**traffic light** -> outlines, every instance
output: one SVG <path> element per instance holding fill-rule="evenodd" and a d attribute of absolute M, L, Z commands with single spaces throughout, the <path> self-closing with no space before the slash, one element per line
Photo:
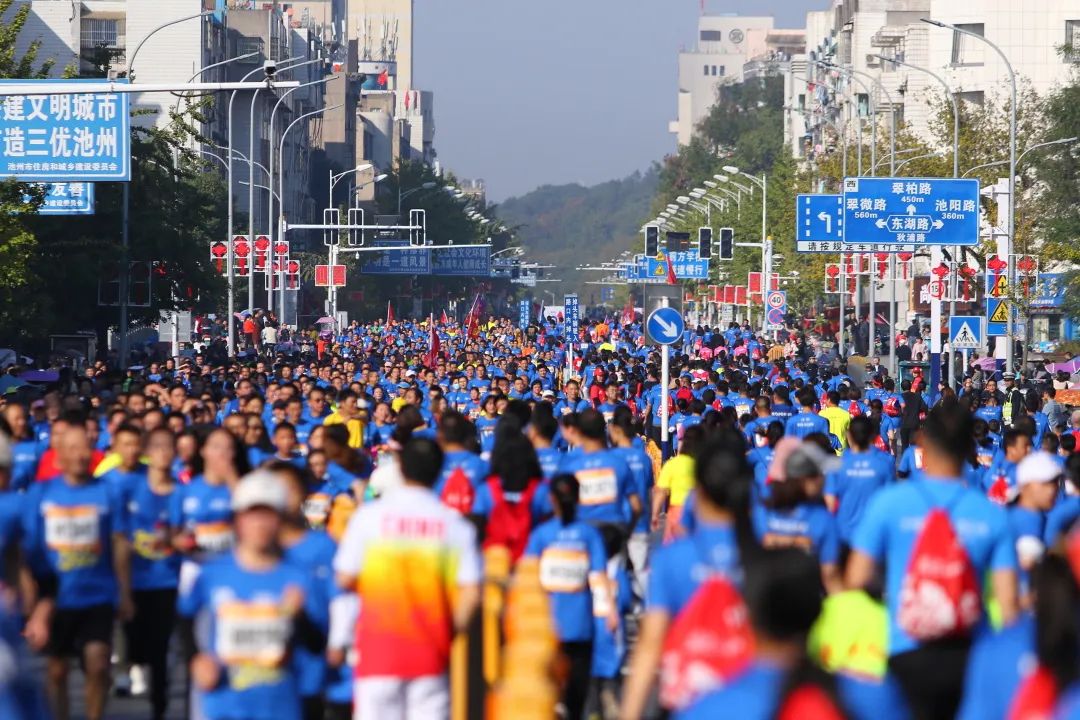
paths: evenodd
<path fill-rule="evenodd" d="M 734 232 L 732 228 L 720 228 L 719 253 L 719 259 L 724 260 L 730 260 L 733 258 L 734 244 Z"/>
<path fill-rule="evenodd" d="M 645 228 L 645 257 L 655 258 L 659 253 L 659 227 L 654 225 L 650 225 Z"/>
<path fill-rule="evenodd" d="M 334 226 L 330 228 L 324 228 L 323 233 L 323 244 L 328 247 L 339 245 L 339 236 L 340 230 L 335 227 L 340 225 L 340 211 L 335 208 L 326 208 L 323 212 L 323 225 Z"/>
<path fill-rule="evenodd" d="M 698 250 L 698 255 L 699 259 L 707 259 L 711 258 L 712 252 L 712 231 L 711 227 L 699 227 Z"/>
<path fill-rule="evenodd" d="M 426 212 L 422 209 L 410 209 L 410 216 L 409 245 L 416 247 L 426 245 Z"/>
<path fill-rule="evenodd" d="M 365 243 L 365 231 L 351 228 L 348 230 L 349 245 L 355 247 L 362 247 Z M 348 224 L 351 226 L 364 225 L 364 210 L 360 208 L 350 208 L 348 211 Z"/>
<path fill-rule="evenodd" d="M 668 252 L 686 252 L 689 248 L 690 233 L 686 232 L 677 232 L 671 231 L 666 233 L 666 248 Z"/>

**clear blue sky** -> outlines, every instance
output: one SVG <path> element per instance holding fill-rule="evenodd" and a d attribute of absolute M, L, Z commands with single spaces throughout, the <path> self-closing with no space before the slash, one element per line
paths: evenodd
<path fill-rule="evenodd" d="M 676 116 L 677 52 L 693 46 L 700 0 L 416 0 L 414 37 L 417 86 L 435 92 L 436 149 L 443 164 L 462 177 L 485 178 L 490 199 L 499 200 L 522 194 L 542 185 L 575 182 L 590 184 L 625 176 L 674 151 L 675 142 L 666 125 Z M 829 0 L 707 0 L 708 12 L 775 16 L 778 27 L 804 27 L 806 11 L 826 8 Z"/>

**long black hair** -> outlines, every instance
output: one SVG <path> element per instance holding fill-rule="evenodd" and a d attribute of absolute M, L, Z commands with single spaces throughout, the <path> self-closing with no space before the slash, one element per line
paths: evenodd
<path fill-rule="evenodd" d="M 1060 689 L 1068 688 L 1080 677 L 1080 590 L 1068 562 L 1058 555 L 1048 554 L 1032 571 L 1031 578 L 1034 591 L 1036 624 L 1035 648 L 1040 665 L 1050 672 Z"/>
<path fill-rule="evenodd" d="M 797 691 L 811 687 L 822 691 L 842 717 L 847 717 L 838 695 L 835 679 L 811 660 L 806 650 L 806 639 L 821 611 L 823 592 L 820 569 L 816 559 L 793 547 L 760 552 L 752 565 L 747 565 L 744 594 L 755 632 L 772 640 L 790 644 L 799 649 L 799 656 L 785 676 L 773 716 L 777 718 L 784 714 L 785 705 Z"/>
<path fill-rule="evenodd" d="M 560 524 L 564 527 L 574 522 L 576 518 L 579 499 L 580 487 L 577 479 L 573 474 L 563 473 L 555 476 L 551 481 L 550 488 L 554 503 L 558 510 Z"/>
<path fill-rule="evenodd" d="M 751 507 L 753 488 L 753 472 L 746 459 L 746 443 L 742 433 L 729 429 L 721 429 L 706 437 L 695 455 L 695 477 L 697 491 L 716 507 L 732 514 L 741 559 L 744 565 L 756 553 L 758 546 L 751 519 Z"/>
<path fill-rule="evenodd" d="M 543 474 L 533 444 L 519 431 L 497 435 L 490 461 L 491 474 L 499 479 L 504 492 L 523 492 L 532 480 L 541 478 Z"/>

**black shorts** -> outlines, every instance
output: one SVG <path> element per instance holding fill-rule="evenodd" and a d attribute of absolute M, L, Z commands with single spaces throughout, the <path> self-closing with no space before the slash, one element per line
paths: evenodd
<path fill-rule="evenodd" d="M 916 649 L 892 656 L 888 663 L 889 669 L 897 681 L 908 702 L 912 717 L 918 720 L 953 720 L 961 703 L 968 657 L 971 645 L 970 639 L 960 638 L 924 643 Z"/>
<path fill-rule="evenodd" d="M 50 623 L 49 638 L 44 653 L 47 657 L 61 658 L 66 657 L 81 658 L 85 646 L 90 643 L 99 642 L 111 646 L 112 642 L 114 621 L 116 610 L 110 603 L 80 608 L 58 608 L 54 610 Z"/>

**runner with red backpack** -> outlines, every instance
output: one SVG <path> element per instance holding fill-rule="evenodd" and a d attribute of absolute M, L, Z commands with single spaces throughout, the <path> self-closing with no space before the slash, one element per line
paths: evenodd
<path fill-rule="evenodd" d="M 960 702 L 967 659 L 974 632 L 985 623 L 982 609 L 981 582 L 989 573 L 991 592 L 1004 623 L 1011 623 L 1017 615 L 1017 561 L 1014 543 L 1004 510 L 993 505 L 980 491 L 966 488 L 961 482 L 965 461 L 974 454 L 971 413 L 954 402 L 933 408 L 922 425 L 923 473 L 905 483 L 890 486 L 875 494 L 852 538 L 852 553 L 847 569 L 847 587 L 866 588 L 873 582 L 876 569 L 883 564 L 890 622 L 890 671 L 896 675 L 915 717 L 931 720 L 954 718 Z"/>
<path fill-rule="evenodd" d="M 485 550 L 497 546 L 507 547 L 515 563 L 523 554 L 535 521 L 550 512 L 542 479 L 542 473 L 534 447 L 521 432 L 516 419 L 509 416 L 502 419 L 496 433 L 496 443 L 492 453 L 490 475 L 479 486 L 471 514 L 485 519 L 482 545 Z"/>

